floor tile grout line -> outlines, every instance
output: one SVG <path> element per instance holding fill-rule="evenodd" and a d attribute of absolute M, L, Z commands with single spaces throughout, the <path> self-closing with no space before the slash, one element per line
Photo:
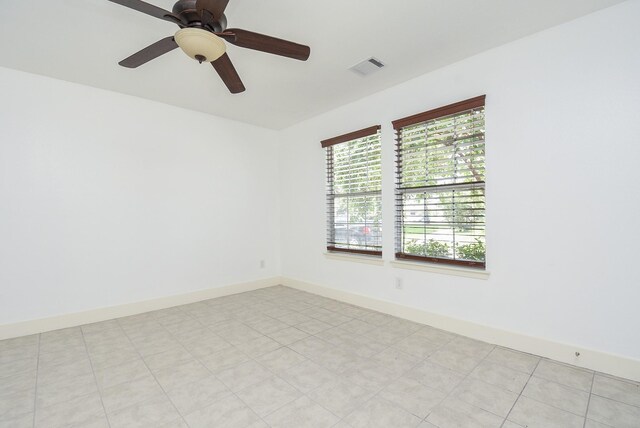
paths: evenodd
<path fill-rule="evenodd" d="M 384 387 L 383 387 L 371 397 L 365 401 L 367 402 L 379 395 L 388 385 L 401 378 L 409 372 L 421 364 L 422 364 L 428 360 L 430 356 L 434 354 L 458 338 L 466 338 L 466 337 L 458 335 L 453 334 L 453 338 L 445 343 L 439 345 L 432 341 L 427 338 L 424 339 L 438 347 L 434 352 L 429 355 L 425 357 L 418 357 L 412 354 L 406 353 L 400 350 L 395 347 L 398 343 L 410 336 L 419 332 L 422 329 L 420 328 L 415 331 L 404 336 L 385 348 L 369 357 L 368 359 L 370 359 L 374 356 L 386 351 L 387 349 L 392 349 L 401 353 L 414 357 L 421 358 L 419 361 L 408 369 L 404 371 L 399 375 L 395 377 L 392 381 L 386 383 Z M 496 346 L 497 345 L 491 345 L 493 346 L 492 350 L 488 352 L 486 356 L 477 363 L 474 367 L 468 374 L 464 376 L 460 383 L 466 379 L 473 371 L 478 366 L 486 359 Z M 429 361 L 430 363 L 438 366 L 448 370 L 457 371 L 443 366 L 435 362 Z M 318 339 L 328 343 L 333 346 L 339 346 L 331 343 L 316 335 L 312 335 Z M 442 403 L 455 389 L 455 388 L 447 394 L 436 406 Z M 379 326 L 375 326 L 373 330 L 383 327 L 394 320 Z M 438 392 L 442 392 L 431 388 L 427 385 L 422 385 L 429 389 Z M 428 415 L 421 419 L 421 421 L 425 421 Z M 363 334 L 354 333 L 360 336 L 365 336 Z M 354 413 L 356 409 L 348 414 Z M 406 411 L 405 409 L 400 406 L 399 407 Z M 391 403 L 392 405 L 396 405 L 395 403 Z M 412 414 L 411 411 L 407 413 Z M 424 328 L 427 325 L 423 325 Z M 475 340 L 474 338 L 470 340 Z M 463 373 L 457 372 L 461 374 Z M 349 416 L 347 415 L 345 418 Z"/>
<path fill-rule="evenodd" d="M 263 422 L 268 425 L 264 419 L 259 415 L 246 403 L 227 385 L 219 379 L 217 375 L 213 372 L 204 364 L 202 362 L 200 358 L 191 353 L 176 336 L 176 335 L 169 331 L 163 324 L 159 323 L 160 326 L 172 337 L 178 342 L 193 359 L 199 363 L 215 378 L 220 382 L 229 390 L 230 394 L 234 396 L 244 404 L 254 414 Z M 185 417 L 177 408 L 169 396 L 164 389 L 164 388 L 156 378 L 156 381 L 160 386 L 164 393 L 167 397 L 183 420 L 187 423 Z M 241 352 L 243 352 L 234 345 L 218 335 L 215 331 L 211 330 L 208 325 L 204 325 L 205 329 L 210 331 L 222 340 L 229 344 L 232 347 Z M 260 364 L 252 357 L 248 355 L 247 356 L 249 359 L 257 364 Z M 155 376 L 149 367 L 147 365 L 147 368 L 155 378 Z M 207 407 L 206 405 L 205 407 L 193 411 L 195 412 Z M 146 367 L 146 363 L 141 355 L 143 362 Z M 186 315 L 192 317 L 191 315 L 185 312 Z M 187 384 L 194 383 L 198 381 L 194 381 Z M 267 336 L 261 333 L 259 333 L 263 336 Z M 246 326 L 246 323 L 241 323 Z M 255 329 L 251 329 L 255 331 Z M 268 372 L 272 373 L 271 371 Z M 252 328 L 248 326 L 247 327 Z"/>
<path fill-rule="evenodd" d="M 82 327 L 80 325 L 80 330 L 87 355 L 92 372 L 98 395 L 104 412 L 105 418 L 109 427 L 111 426 L 104 403 L 101 391 L 97 379 L 91 358 L 89 354 L 87 344 Z"/>
<path fill-rule="evenodd" d="M 214 377 L 229 389 L 230 395 L 236 395 L 227 386 L 227 385 L 220 381 L 216 375 L 204 364 L 202 362 L 199 357 L 195 356 L 190 350 L 186 348 L 182 342 L 177 338 L 175 334 L 168 330 L 166 326 L 159 322 L 157 318 L 154 319 L 160 327 L 174 339 L 175 339 L 180 346 L 196 361 L 200 364 L 208 371 L 210 375 Z M 183 415 L 181 411 L 177 408 L 175 404 L 160 382 L 157 379 L 154 373 L 148 366 L 143 356 L 138 351 L 138 350 L 132 342 L 132 345 L 139 354 L 142 361 L 145 365 L 160 387 L 167 398 L 180 416 L 183 421 L 188 425 L 185 418 L 186 415 Z M 195 320 L 202 325 L 205 329 L 210 331 L 218 337 L 220 337 L 206 325 L 202 323 L 190 314 L 178 307 L 185 315 Z M 183 385 L 188 385 L 199 381 L 192 381 L 194 382 L 189 382 Z M 198 409 L 193 412 L 200 410 L 202 409 Z M 228 344 L 232 346 L 234 345 Z"/>
<path fill-rule="evenodd" d="M 505 417 L 501 426 L 502 427 L 506 421 L 507 421 L 509 416 L 515 407 L 516 404 L 520 399 L 524 390 L 533 376 L 533 375 L 537 369 L 542 360 L 542 358 L 538 357 L 539 358 L 537 363 L 533 370 L 531 372 L 527 381 L 523 386 L 518 396 L 514 402 L 511 408 Z"/>
<path fill-rule="evenodd" d="M 301 396 L 284 404 L 271 412 L 267 416 L 276 412 L 285 406 L 293 402 L 302 397 L 306 397 L 319 406 L 328 411 L 328 410 L 321 406 L 310 398 L 306 394 L 299 390 L 294 386 L 289 383 L 286 379 L 282 379 L 279 374 L 265 367 L 265 369 L 271 373 L 275 377 L 282 380 L 301 394 Z M 216 374 L 210 371 L 205 364 L 205 368 L 211 372 L 214 377 L 224 385 L 228 388 L 232 395 L 242 402 L 254 414 L 262 421 L 267 425 L 270 426 L 264 419 L 263 417 L 259 415 L 252 409 L 250 405 L 243 400 L 236 392 L 232 390 L 218 378 Z M 266 354 L 270 352 L 273 352 L 279 349 L 286 348 L 304 357 L 305 361 L 309 359 L 305 356 L 292 349 L 287 345 L 283 345 L 276 341 L 280 346 L 276 349 L 260 355 L 258 357 Z M 235 345 L 229 343 L 232 347 L 246 355 L 250 360 L 263 367 L 257 359 L 257 358 L 246 354 Z M 234 318 L 233 319 L 257 332 L 265 337 L 270 337 L 267 334 L 259 332 L 248 325 L 242 320 Z M 303 363 L 304 361 L 293 365 L 296 366 Z M 294 326 L 289 325 L 285 328 L 290 328 Z M 198 361 L 202 364 L 199 358 L 195 357 Z M 336 416 L 340 421 L 340 419 L 337 415 L 333 415 Z M 259 382 L 258 382 L 252 386 L 255 386 Z M 301 339 L 299 341 L 306 339 L 307 338 Z M 212 332 L 217 335 L 213 330 Z M 246 388 L 252 387 L 251 385 Z M 306 337 L 312 337 L 310 335 Z M 270 317 L 274 319 L 276 318 Z M 271 340 L 275 340 L 270 338 Z"/>
<path fill-rule="evenodd" d="M 340 302 L 333 299 L 321 300 L 315 301 L 311 299 L 307 299 L 306 301 L 302 299 L 299 301 L 306 302 L 310 301 L 314 303 L 308 305 L 310 306 L 298 311 L 291 309 L 291 306 L 295 300 L 288 300 L 291 298 L 287 297 L 287 301 L 286 305 L 277 305 L 277 296 L 266 296 L 260 295 L 259 298 L 252 301 L 251 306 L 255 306 L 259 307 L 255 310 L 259 310 L 262 316 L 278 320 L 274 317 L 261 312 L 263 309 L 258 306 L 265 305 L 272 305 L 279 306 L 284 309 L 307 316 L 312 319 L 316 320 L 320 322 L 327 322 L 321 319 L 310 316 L 305 314 L 306 311 L 317 311 L 318 308 L 322 309 L 326 311 L 332 312 L 338 315 L 343 316 L 349 319 L 348 321 L 344 321 L 338 324 L 328 323 L 330 327 L 323 331 L 340 328 L 346 323 L 350 322 L 354 320 L 358 320 L 364 322 L 361 318 L 367 316 L 368 313 L 377 313 L 366 308 L 362 308 L 368 312 L 357 316 L 349 315 L 345 315 L 341 313 L 337 310 L 335 306 L 331 306 L 333 302 Z M 362 357 L 356 352 L 350 352 L 351 356 L 352 355 L 370 360 L 375 356 L 390 349 L 393 349 L 399 352 L 403 352 L 395 347 L 399 342 L 419 331 L 417 330 L 403 336 L 400 340 L 396 340 L 396 341 L 389 345 L 386 343 L 380 342 L 386 346 L 378 351 L 366 357 Z M 393 320 L 382 325 L 369 324 L 374 326 L 371 330 L 361 333 L 356 332 L 352 332 L 346 329 L 343 329 L 355 337 L 366 337 L 366 335 L 372 331 L 383 328 L 393 322 Z M 158 320 L 171 316 L 171 312 L 163 316 L 155 315 L 152 319 L 160 325 L 162 329 L 167 331 L 169 335 L 174 338 L 177 336 L 166 328 L 172 324 L 165 325 Z M 522 397 L 523 392 L 527 385 L 531 380 L 534 376 L 535 370 L 531 374 L 530 372 L 528 379 L 510 410 L 506 417 L 503 419 L 502 426 L 506 423 L 508 416 L 509 416 L 518 400 Z M 593 393 L 593 386 L 596 373 L 597 372 L 591 371 L 592 378 L 591 376 L 592 381 L 589 393 L 587 404 L 587 409 L 584 418 L 583 427 L 586 423 L 586 417 L 590 404 L 591 399 L 594 395 L 598 395 Z M 39 366 L 39 362 L 41 354 L 41 337 L 39 334 L 38 339 L 38 355 L 37 359 L 36 380 L 36 390 L 37 392 L 39 374 L 38 372 Z M 491 350 L 475 367 L 464 376 L 461 382 L 467 379 L 469 379 L 475 369 L 484 361 L 486 361 L 491 352 Z M 234 320 L 250 329 L 255 330 L 248 322 L 249 318 L 232 318 L 229 320 Z M 315 337 L 320 340 L 334 347 L 340 347 L 344 344 L 335 345 L 331 342 L 329 342 L 321 337 L 317 337 L 317 334 L 322 333 L 320 332 L 315 335 L 310 335 L 306 337 Z M 197 317 L 185 311 L 181 311 L 185 316 L 202 324 Z M 374 397 L 378 396 L 390 382 L 386 382 L 382 389 L 369 398 L 369 400 Z M 430 356 L 427 356 L 417 363 L 411 368 L 414 368 L 425 361 L 428 361 Z M 84 335 L 84 330 L 81 330 L 84 342 L 85 353 L 87 349 L 87 344 L 86 339 Z M 194 360 L 198 361 L 202 364 L 199 358 L 195 357 L 188 349 L 185 349 L 188 354 L 192 356 Z M 257 359 L 259 357 L 253 356 L 249 356 L 249 360 L 251 360 L 261 365 Z M 136 347 L 134 345 L 134 349 L 139 357 L 141 357 L 146 366 L 146 362 Z M 536 365 L 536 370 L 542 360 L 541 356 L 533 355 L 539 359 Z M 280 347 L 276 349 L 286 348 L 291 349 L 288 345 L 284 345 L 279 342 Z M 262 337 L 269 337 L 266 333 L 256 330 Z M 466 336 L 458 335 L 454 333 L 450 333 L 455 336 L 452 340 L 455 340 L 456 337 L 466 338 Z M 394 379 L 400 378 L 405 374 L 411 369 L 405 371 L 398 376 L 394 377 Z M 288 326 L 283 328 L 296 328 L 297 324 L 291 325 L 285 322 Z M 96 379 L 95 372 L 92 361 L 90 361 L 94 377 L 94 381 Z M 34 424 L 35 426 L 35 421 L 37 402 L 34 405 Z M 326 316 L 323 312 L 319 314 L 315 314 L 313 315 L 325 317 Z M 278 373 L 268 369 L 272 374 L 279 377 Z M 454 388 L 445 398 L 447 398 L 454 392 L 456 388 Z M 441 345 L 438 350 L 448 345 L 451 341 L 446 344 Z M 131 339 L 128 334 L 124 332 L 125 335 L 131 343 Z M 557 383 L 555 379 L 544 379 L 546 380 Z M 559 363 L 572 368 L 575 367 L 568 364 Z M 166 397 L 167 394 L 162 385 L 160 385 Z M 403 321 L 411 322 L 412 321 L 401 319 L 403 318 L 396 318 Z M 178 341 L 181 347 L 185 348 L 185 345 Z M 210 329 L 208 325 L 204 325 L 205 328 Z M 493 345 L 492 349 L 496 349 L 496 345 Z M 425 324 L 423 327 L 432 327 Z M 230 344 L 232 346 L 237 349 L 237 346 Z M 566 386 L 571 389 L 576 389 L 572 387 Z M 206 366 L 204 367 L 210 372 L 211 372 Z M 147 365 L 147 369 L 152 373 Z M 177 308 L 181 310 L 183 308 L 179 307 Z M 557 361 L 549 360 L 555 363 Z M 532 400 L 540 402 L 538 400 L 532 399 Z M 235 395 L 235 392 L 230 392 Z M 268 311 L 272 309 L 267 308 Z M 330 371 L 334 374 L 336 372 Z M 472 340 L 476 339 L 467 338 Z M 165 309 L 171 309 L 170 307 Z M 277 313 L 276 311 L 271 313 Z M 217 376 L 214 373 L 213 376 Z M 623 381 L 627 381 L 625 378 Z M 303 393 L 303 396 L 307 395 Z M 561 409 L 559 409 L 565 411 L 567 410 Z M 120 326 L 121 330 L 123 328 Z M 213 333 L 217 335 L 214 331 Z M 292 350 L 294 352 L 298 351 Z M 437 365 L 437 363 L 432 363 Z M 617 400 L 612 400 L 617 402 Z M 277 408 L 274 412 L 278 410 Z M 292 343 L 299 342 L 297 341 Z M 438 351 L 436 350 L 434 353 Z M 301 364 L 301 362 L 297 364 Z M 238 399 L 240 398 L 236 396 Z M 323 408 L 325 407 L 319 406 Z M 103 407 L 104 409 L 104 402 Z"/>
<path fill-rule="evenodd" d="M 412 333 L 388 346 L 388 347 L 373 356 L 375 356 L 389 349 L 392 349 L 411 357 L 419 358 L 419 361 L 417 362 L 395 379 L 396 381 L 404 376 L 412 370 L 428 361 L 428 362 L 444 369 L 453 371 L 462 375 L 460 372 L 443 366 L 435 362 L 428 360 L 431 356 L 455 340 L 458 335 L 454 335 L 450 341 L 439 345 L 426 338 L 427 341 L 437 346 L 436 350 L 425 357 L 417 357 L 416 355 L 410 354 L 398 349 L 395 347 L 399 342 L 421 330 L 418 330 Z M 442 392 L 423 384 L 421 381 L 417 381 L 423 386 L 433 391 Z M 436 406 L 442 403 L 453 391 L 448 392 L 445 396 Z M 388 385 L 387 385 L 379 392 L 382 392 Z M 424 421 L 428 415 L 421 419 Z M 462 382 L 466 377 L 466 376 L 460 381 Z M 480 362 L 479 364 L 485 359 Z"/>
<path fill-rule="evenodd" d="M 255 358 L 251 356 L 247 355 L 248 358 L 263 367 L 279 379 L 283 381 L 293 388 L 301 394 L 301 396 L 284 404 L 277 409 L 265 416 L 268 416 L 273 413 L 279 410 L 285 406 L 297 400 L 302 397 L 306 397 L 317 405 L 321 407 L 332 414 L 332 412 L 313 400 L 305 393 L 297 388 L 285 379 L 284 379 L 277 373 L 264 366 Z M 275 352 L 276 350 L 286 348 L 305 358 L 305 360 L 293 365 L 289 368 L 292 368 L 304 363 L 306 361 L 313 361 L 304 355 L 291 348 L 287 345 L 282 345 L 278 342 L 281 346 L 271 352 Z M 266 424 L 270 426 L 266 421 L 251 408 L 248 403 L 247 403 L 233 391 L 231 392 L 249 408 Z M 295 342 L 294 343 L 307 339 L 309 337 L 313 337 L 310 335 L 305 338 Z M 257 385 L 257 383 L 246 387 L 248 388 Z M 338 416 L 334 414 L 339 420 L 341 419 Z M 265 355 L 270 352 L 261 355 L 259 356 Z M 236 346 L 232 345 L 234 348 Z"/>
<path fill-rule="evenodd" d="M 32 426 L 35 428 L 36 420 L 37 405 L 38 391 L 39 366 L 40 364 L 40 350 L 41 334 L 38 334 L 37 350 L 36 367 L 36 376 L 34 393 L 33 420 Z"/>
<path fill-rule="evenodd" d="M 317 389 L 319 389 L 322 385 L 317 386 L 319 387 L 314 388 L 308 392 L 303 394 L 306 397 L 312 402 L 328 412 L 334 416 L 338 419 L 338 421 L 335 425 L 336 425 L 345 419 L 341 417 L 329 409 L 328 409 L 321 404 L 316 401 L 308 395 L 308 394 Z"/>
<path fill-rule="evenodd" d="M 312 337 L 326 343 L 331 346 L 336 347 L 338 346 L 322 338 L 317 336 L 317 334 L 339 327 L 344 324 L 356 318 L 352 318 L 348 321 L 346 321 L 334 326 L 335 325 L 328 324 L 332 326 L 327 329 L 321 331 L 314 334 L 311 334 L 303 330 L 299 330 L 309 335 L 302 339 L 295 341 L 288 345 L 283 345 L 282 347 L 289 349 L 294 352 L 304 357 L 306 361 L 310 361 L 318 365 L 324 369 L 329 371 L 334 377 L 339 375 L 320 364 L 314 361 L 310 358 L 300 353 L 294 349 L 290 348 L 290 345 L 297 343 Z M 276 376 L 281 379 L 288 384 L 301 393 L 303 398 L 305 397 L 315 404 L 317 405 L 337 418 L 339 423 L 345 419 L 342 418 L 323 406 L 319 403 L 312 399 L 308 394 L 319 388 L 324 385 L 319 385 L 306 393 L 299 390 L 293 385 L 290 384 L 286 379 L 282 379 L 277 373 L 272 372 Z M 281 408 L 294 401 L 302 397 L 300 397 L 295 400 L 293 400 L 285 404 L 276 410 L 275 410 L 269 414 L 274 413 Z M 316 320 L 321 322 L 327 323 L 321 320 L 309 316 L 312 320 Z M 305 362 L 303 361 L 289 368 L 292 368 L 301 364 Z M 359 356 L 354 354 L 355 358 Z M 289 326 L 294 328 L 296 326 Z M 387 349 L 389 348 L 385 348 L 385 350 Z M 374 394 L 374 396 L 376 395 L 378 394 Z M 258 363 L 260 362 L 255 361 Z"/>
<path fill-rule="evenodd" d="M 398 379 L 404 376 L 408 373 L 413 370 L 420 365 L 426 362 L 429 358 L 433 354 L 455 340 L 455 337 L 449 341 L 439 346 L 437 350 L 427 356 L 427 357 L 423 358 L 402 374 Z M 433 407 L 439 406 L 448 396 L 453 390 L 452 390 Z M 419 381 L 417 382 L 431 390 L 438 392 L 442 392 L 428 386 Z M 424 418 L 421 418 L 422 421 L 426 421 L 426 419 L 431 413 L 431 409 Z M 434 362 L 428 362 L 430 363 L 446 369 L 451 370 Z M 392 347 L 395 345 L 391 345 L 388 349 L 393 348 L 394 350 L 398 350 Z M 408 354 L 406 355 L 413 356 L 412 354 Z"/>
<path fill-rule="evenodd" d="M 585 411 L 584 419 L 583 424 L 583 428 L 587 427 L 586 426 L 587 418 L 590 404 L 592 395 L 593 395 L 593 388 L 595 381 L 595 374 L 596 376 L 595 370 L 593 373 L 591 385 L 588 398 L 587 405 Z"/>
<path fill-rule="evenodd" d="M 162 391 L 165 397 L 171 404 L 174 409 L 183 421 L 184 420 L 183 416 L 176 407 L 172 400 L 169 397 L 164 388 L 158 380 L 154 373 L 148 366 L 143 356 L 135 345 L 131 340 L 131 339 L 127 333 L 124 329 L 122 329 L 125 336 L 129 341 L 137 354 L 138 354 L 142 362 L 145 366 L 158 385 Z M 137 404 L 132 404 L 134 405 L 124 407 L 118 410 L 119 411 L 132 407 Z M 107 413 L 107 419 L 110 424 L 109 418 Z M 165 327 L 161 324 L 157 323 L 163 328 Z M 122 327 L 119 321 L 120 326 Z"/>
<path fill-rule="evenodd" d="M 538 379 L 548 382 L 557 384 L 566 389 L 570 390 L 574 392 L 579 392 L 588 393 L 590 392 L 578 387 L 564 384 L 556 379 L 549 379 L 549 377 L 544 377 L 539 374 L 534 376 Z M 546 360 L 556 364 L 556 361 L 542 357 L 539 358 L 542 360 Z M 589 369 L 587 374 L 591 375 L 595 375 L 595 372 Z"/>
<path fill-rule="evenodd" d="M 236 392 L 230 390 L 233 396 L 246 406 L 257 418 L 266 424 L 264 425 L 271 426 L 264 419 L 261 415 L 257 414 L 257 412 L 247 403 L 239 396 L 238 396 Z M 288 402 L 284 405 L 289 404 Z M 277 411 L 276 409 L 274 412 Z"/>
<path fill-rule="evenodd" d="M 491 350 L 459 381 L 452 389 L 434 408 L 440 405 L 447 400 L 466 379 L 468 379 L 472 372 L 481 364 L 486 360 L 491 353 L 496 348 L 496 344 L 488 344 L 492 346 Z M 474 404 L 468 403 L 464 400 L 460 400 L 474 407 L 478 408 L 487 412 L 493 414 L 498 417 L 502 417 L 484 409 L 480 408 Z M 432 412 L 433 408 L 429 413 L 423 420 L 425 422 Z M 455 370 L 445 367 L 448 369 L 461 374 L 463 374 Z M 447 345 L 457 339 L 453 338 L 449 343 L 448 341 Z M 434 362 L 430 362 L 430 363 L 438 365 L 441 367 L 444 367 Z M 503 421 L 503 425 L 506 418 L 504 416 Z M 425 361 L 428 360 L 430 356 L 425 359 Z M 458 336 L 459 337 L 465 337 L 463 336 Z M 445 346 L 444 344 L 441 348 Z"/>
<path fill-rule="evenodd" d="M 590 397 L 593 396 L 601 398 L 605 400 L 611 401 L 616 403 L 635 408 L 640 409 L 640 404 L 633 404 L 626 402 L 617 400 L 613 398 L 609 397 L 596 393 L 591 392 L 593 393 L 590 393 Z"/>
<path fill-rule="evenodd" d="M 548 403 L 532 397 L 524 396 L 529 400 L 531 400 L 543 405 L 551 407 L 557 410 L 577 416 L 586 419 L 586 411 L 584 415 L 559 407 L 554 404 Z M 536 376 L 532 373 L 529 380 L 533 378 L 541 379 L 548 382 L 554 383 L 568 389 L 570 389 L 576 392 L 588 393 L 588 402 L 590 401 L 591 395 L 599 396 L 597 394 L 593 394 L 584 390 L 566 385 L 565 385 L 554 380 L 543 378 Z M 592 383 L 595 376 L 595 371 L 592 374 Z M 540 361 L 545 360 L 545 358 L 540 357 Z M 554 360 L 548 360 L 554 362 Z M 611 401 L 619 402 L 615 400 Z"/>
<path fill-rule="evenodd" d="M 392 381 L 386 383 L 384 387 L 382 388 L 372 396 L 367 399 L 365 403 L 369 401 L 377 396 L 390 384 L 394 381 L 396 381 L 405 375 L 419 365 L 427 361 L 430 355 L 423 358 L 415 356 L 416 355 L 406 353 L 400 350 L 395 347 L 398 343 L 412 335 L 415 334 L 427 325 L 421 325 L 421 328 L 400 338 L 389 345 L 385 343 L 379 342 L 387 346 L 379 352 L 375 353 L 366 359 L 370 359 L 374 356 L 391 349 L 407 355 L 408 356 L 421 359 L 408 369 L 403 372 Z M 393 322 L 393 319 L 388 322 L 382 325 L 378 325 L 368 324 L 373 326 L 373 328 L 364 333 L 352 333 L 357 336 L 366 338 L 366 334 L 377 329 L 383 328 Z M 339 347 L 321 337 L 317 337 L 318 334 L 332 329 L 338 327 L 343 324 L 338 325 L 330 328 L 309 336 L 309 337 L 313 337 L 326 343 L 334 347 Z M 456 337 L 463 337 L 458 335 L 453 334 L 453 337 L 447 342 L 443 344 L 438 345 L 437 343 L 433 342 L 427 338 L 424 339 L 438 347 L 434 353 L 447 345 L 456 339 Z M 340 420 L 345 421 L 343 420 L 358 409 L 355 409 L 343 418 L 340 418 Z M 431 390 L 438 391 L 431 388 L 426 385 L 423 385 Z M 320 385 L 309 392 L 319 388 L 323 385 Z M 431 363 L 441 367 L 443 367 L 436 363 Z M 446 399 L 446 397 L 441 400 L 439 404 Z M 358 318 L 353 318 L 361 321 L 366 323 Z M 353 356 L 359 357 L 359 355 L 355 355 Z M 361 385 L 355 384 L 358 386 L 362 387 Z M 334 375 L 335 373 L 330 370 Z M 394 405 L 396 403 L 390 403 Z M 422 422 L 425 419 L 421 419 Z M 401 408 L 406 411 L 406 410 L 399 406 Z M 338 417 L 340 416 L 333 414 Z M 407 320 L 405 321 L 412 322 Z M 411 412 L 407 412 L 411 414 Z"/>
<path fill-rule="evenodd" d="M 524 397 L 528 400 L 535 401 L 535 402 L 552 408 L 556 410 L 576 416 L 582 418 L 586 418 L 585 413 L 585 415 L 581 415 L 577 413 L 567 410 L 564 409 L 548 403 L 541 401 L 538 399 L 527 396 L 522 396 Z"/>

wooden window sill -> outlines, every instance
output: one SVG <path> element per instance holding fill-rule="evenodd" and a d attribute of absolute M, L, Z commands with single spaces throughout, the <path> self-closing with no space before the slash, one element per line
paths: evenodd
<path fill-rule="evenodd" d="M 355 254 L 344 253 L 338 252 L 325 252 L 324 254 L 326 259 L 333 260 L 352 262 L 374 265 L 383 266 L 384 262 L 380 256 L 376 256 Z"/>
<path fill-rule="evenodd" d="M 417 262 L 401 260 L 390 261 L 390 265 L 395 268 L 414 270 L 450 275 L 487 280 L 490 275 L 489 271 L 471 268 L 459 267 L 460 266 L 441 265 L 433 263 L 423 262 Z"/>

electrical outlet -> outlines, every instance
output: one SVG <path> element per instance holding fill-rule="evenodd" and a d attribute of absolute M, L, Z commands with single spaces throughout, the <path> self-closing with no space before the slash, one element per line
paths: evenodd
<path fill-rule="evenodd" d="M 403 283 L 402 278 L 396 277 L 395 280 L 394 285 L 395 289 L 400 290 L 404 289 L 403 288 Z"/>
<path fill-rule="evenodd" d="M 260 268 L 263 269 L 266 267 L 266 263 L 265 260 L 260 260 Z"/>

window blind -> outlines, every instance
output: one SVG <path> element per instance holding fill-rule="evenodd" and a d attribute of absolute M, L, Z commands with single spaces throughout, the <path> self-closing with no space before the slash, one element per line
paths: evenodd
<path fill-rule="evenodd" d="M 347 252 L 381 256 L 382 252 L 382 237 L 381 224 L 382 210 L 381 191 L 382 185 L 380 125 L 368 128 L 322 141 L 322 147 L 326 148 L 327 176 L 327 250 L 334 252 Z"/>
<path fill-rule="evenodd" d="M 485 120 L 484 113 L 485 95 L 398 120 L 393 122 L 396 133 L 396 258 L 430 262 L 454 264 L 480 268 L 484 268 L 486 263 L 485 244 Z"/>

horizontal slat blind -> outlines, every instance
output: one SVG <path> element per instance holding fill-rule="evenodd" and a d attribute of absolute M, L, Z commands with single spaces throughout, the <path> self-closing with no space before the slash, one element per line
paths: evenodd
<path fill-rule="evenodd" d="M 381 189 L 382 185 L 380 127 L 376 126 L 323 141 L 322 146 L 326 148 L 327 162 L 327 250 L 337 251 L 376 255 L 381 255 Z"/>
<path fill-rule="evenodd" d="M 395 121 L 396 138 L 396 254 L 398 258 L 485 268 L 485 125 L 483 96 Z"/>

